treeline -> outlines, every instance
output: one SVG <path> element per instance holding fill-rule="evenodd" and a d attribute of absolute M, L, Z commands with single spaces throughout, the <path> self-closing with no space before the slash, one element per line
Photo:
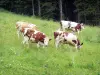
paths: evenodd
<path fill-rule="evenodd" d="M 62 19 L 74 21 L 83 22 L 89 24 L 98 24 L 99 26 L 100 22 L 100 1 L 98 0 L 0 0 L 0 7 L 10 11 L 13 12 L 20 14 L 29 15 L 38 16 L 42 18 L 57 20 L 61 20 Z"/>

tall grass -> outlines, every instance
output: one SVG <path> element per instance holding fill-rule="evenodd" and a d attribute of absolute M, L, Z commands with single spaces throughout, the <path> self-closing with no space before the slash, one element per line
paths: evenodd
<path fill-rule="evenodd" d="M 99 69 L 100 63 L 100 28 L 96 27 L 92 27 L 86 26 L 84 30 L 79 34 L 79 39 L 84 43 L 82 48 L 77 53 L 73 47 L 66 45 L 61 45 L 57 51 L 54 44 L 53 33 L 56 29 L 58 29 L 60 24 L 58 22 L 54 22 L 51 20 L 44 20 L 34 17 L 30 17 L 21 15 L 17 15 L 13 13 L 2 11 L 4 12 L 0 12 L 0 75 L 100 75 L 100 67 Z M 23 39 L 21 36 L 19 40 L 16 33 L 15 23 L 18 21 L 25 21 L 30 22 L 37 25 L 39 30 L 40 30 L 45 33 L 50 37 L 52 38 L 52 41 L 50 41 L 49 46 L 43 49 L 44 48 L 37 48 L 35 43 L 30 43 L 30 47 L 28 48 L 27 49 L 27 45 L 24 45 L 21 43 Z"/>

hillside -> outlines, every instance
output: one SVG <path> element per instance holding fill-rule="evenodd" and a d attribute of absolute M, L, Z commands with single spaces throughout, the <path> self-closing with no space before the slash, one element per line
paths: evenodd
<path fill-rule="evenodd" d="M 70 48 L 69 49 L 68 45 L 61 45 L 57 51 L 54 44 L 53 33 L 54 31 L 59 28 L 59 23 L 57 22 L 53 22 L 52 20 L 46 21 L 48 20 L 44 20 L 34 17 L 30 17 L 22 15 L 16 15 L 16 14 L 5 11 L 6 12 L 2 11 L 4 12 L 0 12 L 0 75 L 100 75 L 100 28 L 98 27 L 92 27 L 86 26 L 84 30 L 80 33 L 79 37 L 84 44 L 82 48 L 78 52 L 74 50 L 74 48 L 70 46 Z M 23 39 L 21 36 L 19 40 L 16 32 L 15 23 L 18 21 L 25 21 L 30 22 L 37 25 L 39 30 L 40 30 L 45 33 L 51 38 L 52 38 L 52 42 L 51 40 L 49 46 L 43 49 L 44 48 L 37 48 L 37 47 L 35 43 L 30 43 L 30 47 L 28 48 L 27 49 L 27 45 L 24 45 L 21 43 Z"/>

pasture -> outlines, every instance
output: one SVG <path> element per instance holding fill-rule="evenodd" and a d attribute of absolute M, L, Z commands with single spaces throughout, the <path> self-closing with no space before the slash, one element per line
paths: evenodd
<path fill-rule="evenodd" d="M 81 33 L 80 31 L 79 37 L 80 41 L 84 43 L 82 47 L 78 52 L 72 47 L 68 47 L 68 45 L 61 45 L 56 51 L 56 48 L 54 44 L 54 40 L 53 33 L 56 29 L 58 29 L 60 25 L 59 22 L 54 22 L 51 20 L 43 20 L 35 17 L 31 17 L 22 15 L 17 15 L 13 13 L 11 13 L 7 11 L 1 11 L 0 14 L 0 75 L 100 75 L 100 28 L 98 27 L 94 27 L 86 26 L 84 30 Z M 18 37 L 16 33 L 16 30 L 15 25 L 17 21 L 26 21 L 37 25 L 38 29 L 43 32 L 47 34 L 52 39 L 50 42 L 48 47 L 42 48 L 43 47 L 37 48 L 36 43 L 30 43 L 30 47 L 28 48 L 27 49 L 27 45 L 23 45 L 22 42 L 23 39 L 22 36 L 18 39 Z"/>

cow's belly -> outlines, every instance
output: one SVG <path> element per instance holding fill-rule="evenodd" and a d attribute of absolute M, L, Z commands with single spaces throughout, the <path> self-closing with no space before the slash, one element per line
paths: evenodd
<path fill-rule="evenodd" d="M 64 27 L 62 28 L 68 28 L 70 26 L 66 24 L 62 26 Z"/>

